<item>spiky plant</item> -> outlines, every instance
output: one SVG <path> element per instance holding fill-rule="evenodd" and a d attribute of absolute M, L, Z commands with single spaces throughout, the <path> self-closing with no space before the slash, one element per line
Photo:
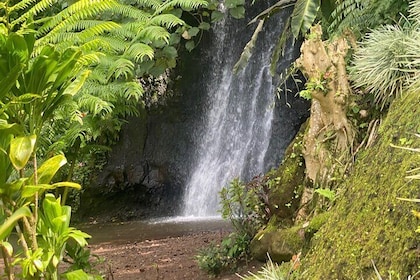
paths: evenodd
<path fill-rule="evenodd" d="M 411 2 L 409 19 L 412 21 L 399 25 L 386 25 L 373 30 L 368 33 L 355 53 L 350 76 L 356 87 L 364 89 L 368 93 L 373 95 L 375 101 L 382 109 L 390 103 L 395 98 L 403 94 L 404 91 L 411 90 L 415 90 L 419 88 L 418 78 L 420 71 L 420 58 L 419 54 L 420 48 L 420 33 L 417 28 L 419 20 L 418 13 L 420 5 L 420 1 L 416 0 Z"/>

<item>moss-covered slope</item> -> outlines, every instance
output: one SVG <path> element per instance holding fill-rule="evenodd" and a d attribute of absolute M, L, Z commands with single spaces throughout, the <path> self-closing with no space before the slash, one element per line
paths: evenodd
<path fill-rule="evenodd" d="M 420 167 L 420 154 L 405 150 L 391 147 L 391 144 L 402 146 L 420 147 L 420 139 L 413 134 L 420 132 L 420 94 L 411 92 L 393 103 L 386 118 L 381 125 L 375 145 L 358 155 L 354 171 L 342 188 L 335 206 L 328 221 L 314 237 L 311 251 L 305 258 L 301 267 L 303 272 L 302 279 L 376 279 L 373 262 L 382 275 L 388 277 L 388 271 L 395 271 L 396 275 L 392 279 L 398 279 L 397 275 L 404 279 L 420 270 L 420 234 L 415 232 L 419 221 L 409 212 L 414 209 L 419 210 L 420 204 L 398 200 L 397 197 L 410 198 L 420 198 L 420 180 L 411 181 L 405 178 L 406 172 L 416 167 Z"/>

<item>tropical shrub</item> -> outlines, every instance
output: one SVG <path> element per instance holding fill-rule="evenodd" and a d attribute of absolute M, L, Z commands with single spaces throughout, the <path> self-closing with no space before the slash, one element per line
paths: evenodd
<path fill-rule="evenodd" d="M 200 268 L 209 274 L 216 276 L 225 271 L 235 271 L 240 262 L 248 260 L 250 252 L 249 251 L 250 237 L 245 234 L 234 232 L 227 237 L 219 244 L 211 244 L 198 252 L 200 253 L 196 257 L 196 259 Z"/>
<path fill-rule="evenodd" d="M 246 185 L 237 178 L 231 181 L 228 187 L 224 187 L 220 192 L 222 210 L 221 208 L 222 218 L 230 220 L 235 230 L 219 244 L 212 244 L 208 247 L 200 251 L 196 258 L 201 269 L 213 275 L 217 275 L 224 271 L 236 269 L 239 263 L 250 260 L 250 242 L 259 229 L 266 224 L 270 216 L 268 205 L 268 190 L 275 179 L 262 178 L 256 177 Z"/>
<path fill-rule="evenodd" d="M 236 232 L 242 235 L 246 235 L 252 238 L 259 229 L 264 225 L 265 225 L 269 218 L 268 208 L 266 204 L 267 202 L 267 190 L 263 189 L 263 184 L 255 179 L 246 185 L 237 178 L 230 182 L 229 186 L 223 188 L 220 192 L 222 209 L 221 210 L 222 217 L 229 220 L 235 228 Z"/>

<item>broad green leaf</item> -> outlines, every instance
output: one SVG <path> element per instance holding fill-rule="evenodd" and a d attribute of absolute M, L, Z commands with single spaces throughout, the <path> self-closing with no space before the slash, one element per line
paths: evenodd
<path fill-rule="evenodd" d="M 298 38 L 300 33 L 305 34 L 310 28 L 314 22 L 320 7 L 320 0 L 297 0 L 291 18 L 291 27 L 294 38 Z"/>
<path fill-rule="evenodd" d="M 16 64 L 7 74 L 7 76 L 1 79 L 0 80 L 1 87 L 0 88 L 0 100 L 2 100 L 5 95 L 9 92 L 11 88 L 15 85 L 19 75 L 20 75 L 23 65 L 20 64 Z"/>
<path fill-rule="evenodd" d="M 38 170 L 38 182 L 34 182 L 34 178 L 33 174 L 30 178 L 29 182 L 32 184 L 38 183 L 39 184 L 49 184 L 56 173 L 61 167 L 67 163 L 67 161 L 64 155 L 57 155 L 45 161 Z"/>
<path fill-rule="evenodd" d="M 195 48 L 195 44 L 194 41 L 191 40 L 191 41 L 186 42 L 185 46 L 188 51 L 190 52 Z"/>
<path fill-rule="evenodd" d="M 63 93 L 63 95 L 68 95 L 66 94 L 73 96 L 81 89 L 85 82 L 88 76 L 90 75 L 91 71 L 89 70 L 85 70 L 68 86 L 66 88 Z"/>
<path fill-rule="evenodd" d="M 188 35 L 189 33 L 190 38 L 196 36 L 200 31 L 200 29 L 196 27 L 192 27 L 192 28 L 188 30 Z"/>
<path fill-rule="evenodd" d="M 17 170 L 21 170 L 25 167 L 34 150 L 36 142 L 36 135 L 17 137 L 12 140 L 10 144 L 10 149 L 9 158 L 13 165 Z"/>
<path fill-rule="evenodd" d="M 201 22 L 198 27 L 199 28 L 203 30 L 209 30 L 211 26 L 210 25 L 209 23 L 205 22 Z"/>
<path fill-rule="evenodd" d="M 43 201 L 42 206 L 43 206 L 42 211 L 44 215 L 44 222 L 50 227 L 54 227 L 54 230 L 56 233 L 59 228 L 60 230 L 60 225 L 56 224 L 59 222 L 55 221 L 54 223 L 55 218 L 63 216 L 61 204 L 60 206 L 60 199 L 56 199 L 53 194 L 46 194 L 46 195 Z"/>
<path fill-rule="evenodd" d="M 241 19 L 244 18 L 245 14 L 245 10 L 244 6 L 239 6 L 234 8 L 233 8 L 229 10 L 230 15 L 235 18 L 237 19 Z"/>
<path fill-rule="evenodd" d="M 45 190 L 54 189 L 54 188 L 52 185 L 48 184 L 39 184 L 37 185 L 27 185 L 23 186 L 21 196 L 23 198 L 28 198 L 32 197 L 37 193 L 41 193 L 45 191 Z"/>
<path fill-rule="evenodd" d="M 68 280 L 89 280 L 91 279 L 88 274 L 83 271 L 83 270 L 80 269 L 78 270 L 73 271 L 63 274 L 63 277 Z"/>
<path fill-rule="evenodd" d="M 224 14 L 219 11 L 215 10 L 217 11 L 213 11 L 211 14 L 211 22 L 217 22 L 223 19 L 224 18 Z"/>
<path fill-rule="evenodd" d="M 245 1 L 243 0 L 226 0 L 225 3 L 226 8 L 230 9 L 235 8 L 239 6 L 243 6 L 245 3 Z"/>
<path fill-rule="evenodd" d="M 68 235 L 72 238 L 81 246 L 83 247 L 87 245 L 87 243 L 86 239 L 90 238 L 92 237 L 88 234 L 79 230 L 72 228 L 70 228 L 71 230 L 70 234 Z"/>
<path fill-rule="evenodd" d="M 0 241 L 3 241 L 9 234 L 18 220 L 24 217 L 28 217 L 32 215 L 28 207 L 25 206 L 20 208 L 16 211 L 1 225 L 0 226 Z"/>
<path fill-rule="evenodd" d="M 170 46 L 165 46 L 163 50 L 163 54 L 168 58 L 176 58 L 177 56 L 177 51 L 174 47 Z"/>

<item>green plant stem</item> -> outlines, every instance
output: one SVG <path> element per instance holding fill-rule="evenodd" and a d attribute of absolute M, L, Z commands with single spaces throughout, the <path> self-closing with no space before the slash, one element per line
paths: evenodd
<path fill-rule="evenodd" d="M 36 250 L 38 246 L 37 247 L 36 234 L 36 226 L 38 219 L 39 198 L 39 194 L 37 191 L 35 194 L 35 204 L 33 216 L 31 231 L 30 232 L 32 236 L 32 246 L 34 250 Z M 33 159 L 34 157 L 33 163 L 34 161 L 34 184 L 38 186 L 38 175 L 37 162 L 36 149 L 34 149 L 34 154 Z"/>
<path fill-rule="evenodd" d="M 17 233 L 26 257 L 29 258 L 30 256 L 29 252 L 29 248 L 27 242 L 23 233 L 19 225 L 17 223 L 15 227 Z M 30 224 L 27 218 L 25 216 L 23 219 L 25 229 L 29 227 L 30 228 L 26 230 L 31 233 L 32 231 Z M 38 248 L 37 247 L 36 240 L 36 238 L 34 242 L 32 239 L 33 237 L 31 234 L 32 248 L 34 249 Z M 34 248 L 34 244 L 36 247 L 36 248 Z"/>
<path fill-rule="evenodd" d="M 74 170 L 76 163 L 76 157 L 77 159 L 76 155 L 72 161 L 71 166 L 70 166 L 67 178 L 67 181 L 71 181 L 74 171 Z M 62 199 L 61 205 L 65 205 L 67 198 L 69 190 L 69 187 L 65 187 L 64 190 L 63 194 Z M 76 148 L 76 153 L 74 154 L 78 155 L 79 154 L 80 146 L 80 141 Z"/>
<path fill-rule="evenodd" d="M 14 280 L 14 275 L 13 266 L 9 263 L 11 263 L 11 257 L 10 255 L 4 246 L 1 246 L 3 259 L 4 260 L 5 272 L 8 277 L 9 280 Z"/>

